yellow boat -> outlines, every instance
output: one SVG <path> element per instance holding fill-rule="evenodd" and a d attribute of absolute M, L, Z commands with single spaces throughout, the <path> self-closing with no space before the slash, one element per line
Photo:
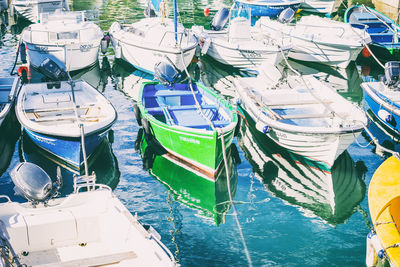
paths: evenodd
<path fill-rule="evenodd" d="M 368 197 L 369 209 L 374 228 L 372 232 L 368 235 L 367 242 L 367 258 L 366 260 L 367 266 L 376 266 L 377 263 L 384 265 L 386 260 L 392 266 L 400 266 L 400 159 L 399 155 L 394 155 L 386 160 L 376 171 L 372 178 L 369 187 Z"/>

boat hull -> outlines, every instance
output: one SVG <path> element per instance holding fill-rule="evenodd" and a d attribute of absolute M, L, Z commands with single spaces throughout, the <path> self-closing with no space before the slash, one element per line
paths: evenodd
<path fill-rule="evenodd" d="M 260 16 L 277 17 L 283 10 L 287 8 L 291 8 L 295 10 L 296 11 L 299 7 L 301 3 L 301 1 L 289 1 L 285 2 L 281 1 L 269 1 L 272 3 L 264 3 L 268 1 L 262 1 L 252 2 L 244 0 L 236 0 L 235 2 L 238 7 L 249 9 L 251 10 L 251 15 L 259 17 Z"/>
<path fill-rule="evenodd" d="M 337 6 L 335 4 L 336 1 L 332 0 L 317 0 L 319 1 L 311 0 L 306 0 L 300 5 L 300 9 L 303 11 L 311 13 L 320 13 L 329 15 L 337 10 Z"/>
<path fill-rule="evenodd" d="M 68 10 L 68 6 L 66 5 L 64 0 L 51 0 L 39 1 L 41 0 L 35 1 L 18 1 L 13 0 L 11 6 L 12 11 L 16 15 L 32 22 L 37 23 L 40 18 L 40 13 L 52 13 L 58 9 L 62 9 L 64 8 Z"/>
<path fill-rule="evenodd" d="M 283 60 L 283 56 L 278 47 L 276 46 L 267 47 L 264 49 L 242 49 L 237 45 L 233 45 L 226 42 L 222 43 L 216 40 L 212 40 L 209 48 L 207 51 L 207 55 L 224 64 L 243 69 L 248 68 L 248 69 L 255 68 L 265 62 L 267 62 L 270 64 L 275 65 Z M 289 49 L 285 49 L 284 54 L 288 53 Z"/>
<path fill-rule="evenodd" d="M 100 40 L 92 43 L 66 44 L 68 45 L 38 45 L 31 43 L 26 42 L 29 57 L 29 61 L 32 66 L 38 68 L 45 58 L 50 58 L 61 66 L 65 66 L 67 70 L 74 71 L 86 68 L 93 65 L 97 62 L 98 58 L 99 48 L 100 44 Z"/>
<path fill-rule="evenodd" d="M 303 39 L 292 36 L 293 48 L 289 53 L 289 57 L 293 59 L 304 61 L 321 63 L 332 66 L 336 66 L 342 68 L 346 68 L 351 61 L 355 61 L 363 48 L 363 46 L 350 46 L 344 45 L 326 44 Z"/>
<path fill-rule="evenodd" d="M 67 138 L 58 136 L 54 136 L 32 131 L 25 128 L 24 130 L 31 140 L 37 145 L 42 148 L 46 151 L 57 157 L 76 168 L 76 169 L 80 169 L 82 163 L 84 159 L 81 147 L 81 138 Z M 89 157 L 103 141 L 105 139 L 110 128 L 108 128 L 95 133 L 85 136 L 85 148 L 86 156 Z"/>
<path fill-rule="evenodd" d="M 237 108 L 239 112 L 249 125 L 257 129 L 259 132 L 272 140 L 280 146 L 296 154 L 300 155 L 318 163 L 323 169 L 330 169 L 333 165 L 337 157 L 344 152 L 351 143 L 361 134 L 361 130 L 353 132 L 343 133 L 338 133 L 310 134 L 298 132 L 292 132 L 285 130 L 281 130 L 277 128 L 271 128 L 266 133 L 262 133 L 258 128 L 254 119 L 256 116 L 242 105 Z"/>

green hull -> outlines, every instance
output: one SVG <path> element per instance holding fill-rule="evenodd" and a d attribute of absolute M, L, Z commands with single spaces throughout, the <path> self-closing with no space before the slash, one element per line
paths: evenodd
<path fill-rule="evenodd" d="M 141 116 L 148 121 L 151 127 L 151 131 L 154 136 L 165 149 L 179 158 L 193 165 L 215 174 L 223 159 L 221 136 L 218 135 L 216 131 L 192 128 L 175 125 L 170 125 L 149 114 L 145 108 L 142 99 L 143 89 L 148 84 L 156 84 L 153 82 L 143 83 L 139 95 L 139 99 L 138 106 L 142 115 Z M 197 86 L 205 91 L 214 97 L 232 113 L 232 122 L 228 127 L 220 128 L 224 133 L 225 149 L 228 149 L 233 140 L 237 118 L 236 112 L 234 112 L 232 107 L 224 100 L 219 97 L 213 92 L 203 86 L 197 84 Z"/>

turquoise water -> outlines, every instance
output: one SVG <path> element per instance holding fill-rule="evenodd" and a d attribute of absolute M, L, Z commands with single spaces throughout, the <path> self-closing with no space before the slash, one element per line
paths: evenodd
<path fill-rule="evenodd" d="M 375 149 L 362 134 L 336 162 L 331 173 L 322 172 L 300 157 L 292 155 L 254 134 L 245 123 L 239 136 L 234 142 L 238 152 L 229 167 L 231 175 L 231 189 L 246 243 L 254 266 L 363 266 L 365 261 L 365 239 L 369 229 L 367 194 L 368 185 L 373 173 L 383 160 L 383 156 L 375 154 Z M 142 160 L 139 130 L 133 111 L 134 98 L 141 81 L 149 76 L 119 62 L 115 62 L 111 47 L 105 57 L 101 56 L 98 65 L 74 76 L 84 79 L 104 93 L 118 111 L 118 120 L 113 127 L 113 140 L 103 144 L 90 162 L 90 169 L 96 172 L 99 181 L 113 187 L 115 193 L 131 212 L 136 212 L 143 222 L 151 225 L 161 234 L 163 243 L 175 254 L 182 266 L 243 266 L 248 264 L 231 205 L 227 201 L 226 177 L 221 176 L 220 182 L 211 185 L 195 175 L 154 156 L 150 163 Z M 57 165 L 52 158 L 38 149 L 21 135 L 20 126 L 12 115 L 0 131 L 0 194 L 13 195 L 13 185 L 8 173 L 20 160 L 32 161 L 43 167 L 53 175 Z M 364 106 L 360 85 L 362 73 L 371 72 L 376 78 L 380 71 L 376 65 L 351 65 L 347 70 L 341 71 L 317 65 L 306 65 L 292 61 L 292 65 L 304 73 L 315 74 L 339 91 L 342 95 L 356 103 Z M 134 21 L 142 17 L 145 1 L 70 1 L 74 10 L 90 9 L 103 30 L 107 30 L 114 20 Z M 235 96 L 231 83 L 234 76 L 245 74 L 221 65 L 206 57 L 190 69 L 193 75 L 228 98 Z M 213 15 L 220 6 L 229 6 L 231 1 L 178 1 L 181 18 L 186 25 L 199 24 L 207 25 L 211 19 L 203 16 L 203 8 L 207 6 Z M 13 65 L 18 34 L 24 25 L 13 25 L 10 19 L 9 25 L 2 27 L 0 43 L 0 75 L 7 76 Z M 387 147 L 398 147 L 395 143 L 372 123 L 370 127 Z M 65 182 L 64 195 L 72 190 L 71 172 L 63 168 Z M 145 168 L 152 164 L 151 174 Z M 17 196 L 11 196 L 14 200 L 22 201 Z"/>

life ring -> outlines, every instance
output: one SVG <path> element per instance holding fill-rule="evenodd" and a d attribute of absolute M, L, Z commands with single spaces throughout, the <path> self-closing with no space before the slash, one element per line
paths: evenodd
<path fill-rule="evenodd" d="M 141 115 L 140 110 L 137 105 L 138 104 L 134 104 L 134 106 L 133 107 L 136 120 L 139 126 L 142 126 Z"/>

